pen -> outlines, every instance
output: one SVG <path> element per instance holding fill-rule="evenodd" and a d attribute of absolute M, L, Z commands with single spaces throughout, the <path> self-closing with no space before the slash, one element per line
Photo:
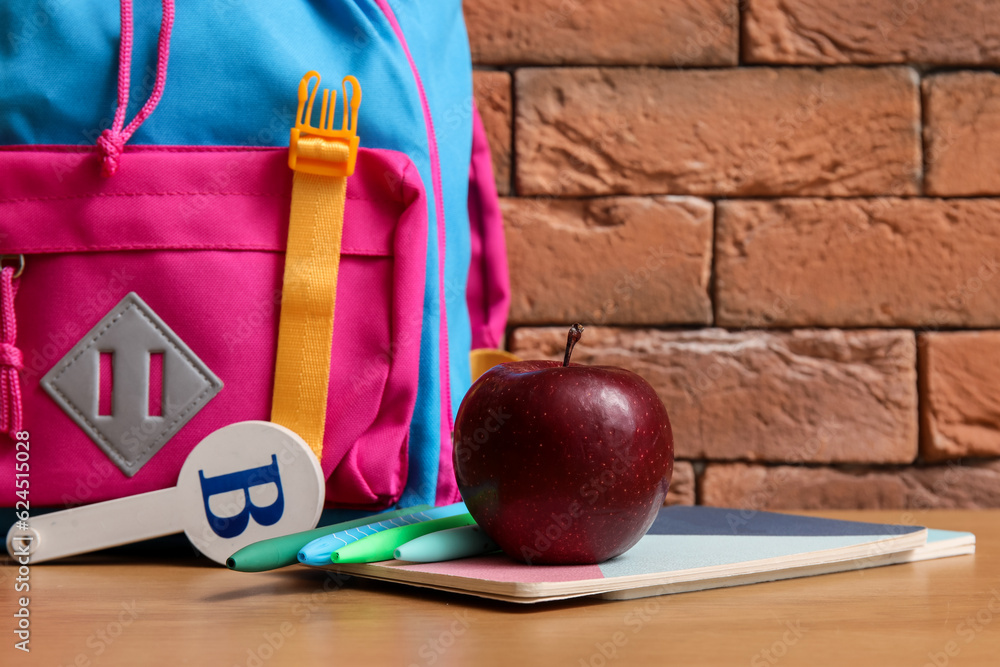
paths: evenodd
<path fill-rule="evenodd" d="M 437 531 L 420 537 L 402 545 L 394 551 L 394 557 L 399 560 L 428 563 L 445 561 L 491 553 L 500 550 L 499 546 L 483 532 L 477 524 Z"/>
<path fill-rule="evenodd" d="M 381 521 L 371 522 L 365 525 L 341 531 L 316 539 L 300 549 L 297 556 L 300 562 L 309 565 L 328 565 L 331 561 L 331 555 L 334 551 L 351 543 L 380 532 L 406 525 L 463 514 L 467 512 L 465 504 L 460 502 L 446 506 L 433 508 Z"/>
<path fill-rule="evenodd" d="M 326 526 L 288 535 L 262 540 L 243 547 L 227 559 L 226 565 L 232 570 L 244 572 L 258 572 L 276 569 L 297 563 L 297 554 L 305 545 L 318 538 L 330 535 L 336 532 L 369 524 L 375 521 L 390 519 L 429 509 L 430 505 L 422 505 L 392 511 Z"/>
<path fill-rule="evenodd" d="M 421 522 L 383 531 L 356 541 L 332 552 L 330 560 L 333 563 L 365 563 L 390 560 L 397 548 L 418 537 L 441 530 L 474 524 L 474 520 L 470 513 Z"/>

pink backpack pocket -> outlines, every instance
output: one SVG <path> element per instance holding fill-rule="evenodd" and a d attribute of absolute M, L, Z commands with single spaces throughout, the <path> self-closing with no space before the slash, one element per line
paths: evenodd
<path fill-rule="evenodd" d="M 239 420 L 269 420 L 292 180 L 287 149 L 207 147 L 128 147 L 125 152 L 129 164 L 112 178 L 102 178 L 97 152 L 69 147 L 24 146 L 0 149 L 0 246 L 5 257 L 23 255 L 24 271 L 14 282 L 16 318 L 6 318 L 5 327 L 16 323 L 15 346 L 21 351 L 23 423 L 31 432 L 31 465 L 45 474 L 32 477 L 32 501 L 40 506 L 90 503 L 173 486 L 186 455 L 208 433 Z M 401 153 L 362 148 L 348 187 L 332 347 L 326 428 L 320 465 L 327 478 L 327 506 L 377 510 L 398 501 L 406 481 L 408 432 L 416 398 L 428 222 L 425 192 L 415 166 Z M 0 446 L 1 504 L 14 506 L 15 447 Z M 140 332 L 116 337 L 115 331 L 127 325 Z"/>
<path fill-rule="evenodd" d="M 504 227 L 495 182 L 489 143 L 479 111 L 474 109 L 473 118 L 473 136 L 468 203 L 470 226 L 471 259 L 467 290 L 467 298 L 472 336 L 472 348 L 499 348 L 503 341 L 510 304 L 510 288 Z"/>

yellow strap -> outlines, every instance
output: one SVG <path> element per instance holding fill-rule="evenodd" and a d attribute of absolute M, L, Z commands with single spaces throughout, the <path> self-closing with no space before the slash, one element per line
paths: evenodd
<path fill-rule="evenodd" d="M 503 350 L 486 348 L 477 348 L 470 351 L 470 363 L 473 383 L 484 373 L 491 368 L 499 364 L 514 361 L 520 361 L 520 358 L 513 354 Z"/>
<path fill-rule="evenodd" d="M 296 432 L 307 442 L 317 458 L 321 461 L 325 426 L 336 293 L 346 195 L 346 177 L 328 176 L 296 171 L 294 175 L 287 251 L 284 275 L 271 420 Z M 301 139 L 299 144 L 322 139 Z M 316 151 L 329 147 L 315 146 Z"/>
<path fill-rule="evenodd" d="M 346 200 L 346 179 L 354 173 L 359 143 L 357 133 L 358 111 L 361 100 L 361 87 L 355 76 L 346 76 L 343 80 L 344 104 L 341 130 L 333 130 L 337 94 L 324 89 L 319 124 L 312 124 L 312 110 L 322 80 L 316 71 L 308 71 L 299 83 L 296 122 L 290 132 L 289 165 L 294 174 L 272 404 L 271 421 L 291 429 L 306 441 L 318 460 L 322 461 L 337 283 Z"/>

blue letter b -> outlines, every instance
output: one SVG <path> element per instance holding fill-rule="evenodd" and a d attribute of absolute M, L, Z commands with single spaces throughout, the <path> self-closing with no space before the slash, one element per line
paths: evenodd
<path fill-rule="evenodd" d="M 271 526 L 281 519 L 284 507 L 283 493 L 276 456 L 272 454 L 272 460 L 269 465 L 208 478 L 205 477 L 203 470 L 199 470 L 199 475 L 206 515 L 213 531 L 222 538 L 233 538 L 243 533 L 247 526 L 251 516 L 261 526 Z M 240 513 L 230 517 L 218 517 L 210 509 L 209 498 L 214 495 L 239 490 L 244 491 L 245 501 L 244 509 Z M 277 498 L 273 503 L 265 507 L 258 507 L 252 503 L 249 493 L 250 487 L 274 482 L 277 488 Z"/>

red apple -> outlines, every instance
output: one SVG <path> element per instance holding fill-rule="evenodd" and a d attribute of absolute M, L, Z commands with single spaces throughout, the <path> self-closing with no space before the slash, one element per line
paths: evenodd
<path fill-rule="evenodd" d="M 651 386 L 637 374 L 616 367 L 569 364 L 571 352 L 583 329 L 576 324 L 570 331 L 564 363 L 538 360 L 504 363 L 486 372 L 474 384 L 459 407 L 454 434 L 454 461 L 459 490 L 478 525 L 512 558 L 531 564 L 594 564 L 627 552 L 646 532 L 663 504 L 673 469 L 673 441 L 667 411 Z"/>

